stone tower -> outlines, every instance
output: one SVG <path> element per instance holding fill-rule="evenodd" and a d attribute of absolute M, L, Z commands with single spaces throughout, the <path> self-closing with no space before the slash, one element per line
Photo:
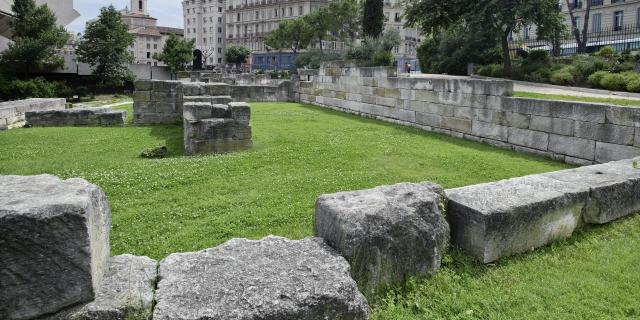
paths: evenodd
<path fill-rule="evenodd" d="M 137 13 L 141 14 L 148 15 L 148 13 L 147 0 L 131 0 L 131 2 L 130 11 L 133 13 Z"/>

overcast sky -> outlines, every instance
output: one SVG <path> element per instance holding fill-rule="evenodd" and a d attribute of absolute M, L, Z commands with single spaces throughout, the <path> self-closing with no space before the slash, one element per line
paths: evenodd
<path fill-rule="evenodd" d="M 84 31 L 86 21 L 97 17 L 101 7 L 111 4 L 118 10 L 123 9 L 130 4 L 130 0 L 74 0 L 74 8 L 82 15 L 69 25 L 67 27 L 68 30 L 76 33 Z M 151 16 L 158 19 L 158 25 L 162 26 L 183 28 L 183 21 L 181 0 L 149 0 L 148 5 Z"/>

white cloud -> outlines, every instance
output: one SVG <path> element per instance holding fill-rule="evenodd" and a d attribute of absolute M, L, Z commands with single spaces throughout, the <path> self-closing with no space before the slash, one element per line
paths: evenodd
<path fill-rule="evenodd" d="M 84 0 L 74 0 L 74 7 L 82 15 L 69 25 L 67 29 L 75 33 L 82 32 L 87 21 L 96 18 L 99 14 L 100 8 L 112 4 L 119 10 L 124 8 L 130 4 L 130 0 L 116 0 L 106 1 Z M 149 0 L 148 5 L 151 16 L 158 19 L 158 25 L 171 27 L 182 28 L 183 24 L 182 8 L 180 0 Z"/>

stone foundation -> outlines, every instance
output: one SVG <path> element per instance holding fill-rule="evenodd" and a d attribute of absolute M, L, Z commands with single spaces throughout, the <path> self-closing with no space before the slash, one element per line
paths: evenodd
<path fill-rule="evenodd" d="M 26 112 L 25 117 L 27 123 L 35 127 L 70 126 L 124 126 L 127 114 L 126 110 L 113 110 L 109 108 L 101 107 L 96 108 L 77 108 L 60 110 L 42 111 L 32 111 Z"/>
<path fill-rule="evenodd" d="M 248 104 L 244 103 L 212 104 L 211 102 L 184 102 L 184 139 L 185 151 L 190 155 L 198 154 L 225 153 L 252 148 L 252 133 L 250 123 L 250 108 Z M 225 98 L 219 98 L 211 97 L 210 101 L 221 100 Z"/>
<path fill-rule="evenodd" d="M 579 165 L 599 163 L 640 156 L 640 108 L 623 107 L 599 104 L 529 99 L 509 97 L 513 94 L 513 83 L 509 81 L 438 75 L 425 75 L 413 78 L 397 77 L 395 68 L 363 68 L 342 62 L 326 63 L 319 71 L 302 71 L 297 94 L 300 101 L 360 115 L 489 144 L 495 146 L 548 157 Z"/>
<path fill-rule="evenodd" d="M 0 102 L 0 130 L 4 130 L 13 128 L 22 127 L 25 123 L 25 113 L 31 111 L 54 110 L 65 110 L 66 99 L 38 99 L 34 98 L 23 100 Z"/>

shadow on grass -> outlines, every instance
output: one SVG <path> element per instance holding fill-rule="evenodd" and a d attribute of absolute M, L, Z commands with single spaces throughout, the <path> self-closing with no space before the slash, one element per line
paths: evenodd
<path fill-rule="evenodd" d="M 156 139 L 163 140 L 166 147 L 168 151 L 167 158 L 181 157 L 185 155 L 183 141 L 183 127 L 180 125 L 152 125 L 151 128 L 150 135 L 156 138 Z"/>

